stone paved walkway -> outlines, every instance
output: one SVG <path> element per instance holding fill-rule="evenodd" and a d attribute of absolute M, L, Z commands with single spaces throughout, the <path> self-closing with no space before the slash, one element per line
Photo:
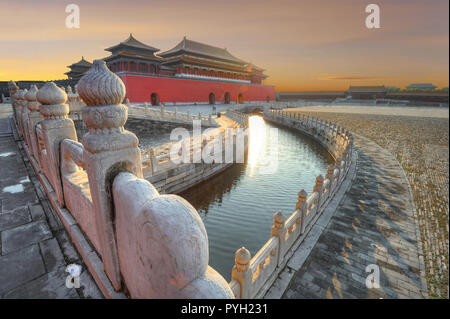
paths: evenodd
<path fill-rule="evenodd" d="M 352 184 L 327 227 L 301 268 L 294 276 L 282 298 L 423 298 L 427 296 L 424 278 L 424 269 L 415 210 L 408 182 L 399 164 L 390 153 L 373 142 L 361 136 L 355 136 L 355 143 L 359 152 L 356 175 Z M 366 272 L 366 267 L 372 264 L 378 265 L 380 272 L 380 288 L 367 289 L 365 281 L 370 272 Z"/>
<path fill-rule="evenodd" d="M 101 294 L 79 257 L 56 213 L 52 208 L 30 164 L 14 139 L 10 124 L 10 119 L 3 117 L 0 121 L 0 298 L 102 298 Z M 65 283 L 68 274 L 65 270 L 68 264 L 80 264 L 83 268 L 80 278 L 81 287 L 77 289 L 68 289 Z"/>

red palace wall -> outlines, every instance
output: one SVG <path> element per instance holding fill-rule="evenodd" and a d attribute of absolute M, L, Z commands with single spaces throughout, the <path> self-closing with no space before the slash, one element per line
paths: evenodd
<path fill-rule="evenodd" d="M 127 97 L 132 103 L 150 102 L 151 93 L 157 93 L 161 102 L 209 102 L 209 97 L 210 93 L 214 93 L 216 103 L 223 102 L 226 91 L 230 94 L 230 102 L 236 102 L 239 94 L 242 94 L 244 101 L 266 101 L 268 96 L 270 100 L 275 100 L 275 91 L 273 86 L 244 84 L 185 79 L 134 75 L 125 74 L 127 75 L 119 75 L 123 81 L 126 87 Z"/>

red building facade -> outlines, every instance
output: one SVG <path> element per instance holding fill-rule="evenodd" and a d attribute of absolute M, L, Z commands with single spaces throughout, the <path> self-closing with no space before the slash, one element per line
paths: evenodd
<path fill-rule="evenodd" d="M 231 55 L 227 50 L 190 40 L 185 38 L 172 49 L 158 54 L 159 49 L 147 45 L 137 40 L 131 34 L 128 39 L 105 50 L 112 54 L 104 59 L 110 69 L 121 77 L 126 86 L 128 99 L 132 102 L 150 102 L 156 106 L 159 102 L 180 103 L 204 102 L 212 104 L 251 101 L 266 101 L 275 99 L 275 91 L 273 86 L 263 85 L 263 81 L 266 77 L 264 70 Z"/>

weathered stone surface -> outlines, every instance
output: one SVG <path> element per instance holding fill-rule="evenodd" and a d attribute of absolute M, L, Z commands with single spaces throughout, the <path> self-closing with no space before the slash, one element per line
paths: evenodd
<path fill-rule="evenodd" d="M 21 225 L 27 223 L 31 221 L 30 214 L 28 208 L 29 207 L 23 207 L 8 213 L 0 214 L 0 231 L 1 231 Z"/>
<path fill-rule="evenodd" d="M 80 286 L 79 291 L 80 295 L 84 298 L 95 299 L 103 299 L 104 297 L 100 291 L 92 277 L 87 270 L 85 270 L 81 273 L 80 278 Z"/>
<path fill-rule="evenodd" d="M 2 247 L 2 254 L 7 254 L 19 249 L 52 237 L 51 232 L 46 222 L 42 220 L 33 222 L 11 229 L 6 230 L 1 233 Z"/>
<path fill-rule="evenodd" d="M 26 299 L 69 299 L 79 298 L 75 288 L 66 288 L 66 279 L 68 274 L 64 266 L 58 268 L 55 270 L 45 274 L 11 291 L 4 295 L 4 299 L 13 299 L 17 298 Z"/>
<path fill-rule="evenodd" d="M 13 135 L 0 137 L 0 167 L 5 167 L 9 169 L 2 170 L 0 194 L 0 239 L 0 298 L 76 298 L 80 297 L 89 298 L 98 298 L 102 297 L 95 284 L 85 270 L 82 275 L 84 282 L 78 290 L 65 288 L 65 280 L 68 274 L 65 270 L 67 263 L 73 262 L 82 265 L 80 260 L 62 225 L 58 215 L 53 209 L 32 167 L 34 159 L 28 160 L 24 153 L 30 151 L 24 147 L 20 147 L 14 142 Z M 23 186 L 24 191 L 13 194 L 6 192 L 1 192 L 2 188 L 19 183 Z M 52 234 L 48 225 L 50 225 L 52 231 L 59 235 L 58 239 L 65 246 L 61 249 L 57 240 Z M 28 206 L 29 193 L 35 201 L 34 205 Z M 57 202 L 54 191 L 50 196 Z"/>
<path fill-rule="evenodd" d="M 426 295 L 426 288 L 420 273 L 418 239 L 414 231 L 416 222 L 413 211 L 413 202 L 402 170 L 391 154 L 366 138 L 358 136 L 354 139 L 359 152 L 358 169 L 353 183 L 324 232 L 292 280 L 283 297 L 288 298 L 422 298 Z M 368 275 L 365 268 L 371 264 L 377 265 L 380 270 L 380 288 L 367 289 L 365 281 Z M 293 267 L 297 264 L 294 258 L 288 265 Z"/>
<path fill-rule="evenodd" d="M 71 263 L 76 262 L 80 260 L 80 258 L 73 245 L 70 238 L 66 232 L 63 232 L 57 235 L 58 241 L 63 252 L 64 256 L 66 256 L 68 262 Z"/>
<path fill-rule="evenodd" d="M 30 206 L 30 210 L 31 216 L 34 221 L 38 220 L 45 219 L 45 214 L 43 209 L 41 205 L 32 205 L 34 206 Z"/>
<path fill-rule="evenodd" d="M 208 265 L 209 260 L 207 235 L 204 225 L 195 209 L 185 200 L 175 195 L 160 195 L 150 183 L 131 174 L 123 172 L 116 177 L 113 186 L 113 193 L 115 201 L 116 223 L 116 231 L 121 272 L 126 283 L 131 296 L 137 298 L 232 298 L 233 294 L 225 280 Z M 141 194 L 134 198 L 132 194 Z"/>
<path fill-rule="evenodd" d="M 0 257 L 0 296 L 4 293 L 35 278 L 45 273 L 45 269 L 43 261 L 40 254 L 38 245 L 33 245 L 6 255 Z"/>
<path fill-rule="evenodd" d="M 42 256 L 44 260 L 45 265 L 48 272 L 56 270 L 58 267 L 65 266 L 66 264 L 65 260 L 59 245 L 55 237 L 47 240 L 40 242 L 39 246 L 40 246 Z"/>

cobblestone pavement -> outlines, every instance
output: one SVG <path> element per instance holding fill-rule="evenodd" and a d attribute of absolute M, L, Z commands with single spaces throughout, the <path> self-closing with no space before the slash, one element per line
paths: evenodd
<path fill-rule="evenodd" d="M 335 107 L 322 107 L 320 113 L 311 113 L 312 116 L 319 116 L 325 119 L 336 121 L 353 132 L 369 138 L 392 153 L 403 167 L 412 189 L 417 212 L 425 264 L 428 293 L 430 298 L 449 298 L 448 282 L 449 274 L 449 129 L 448 108 L 439 108 L 438 113 L 435 108 L 424 108 L 430 117 L 402 116 L 387 113 L 375 115 L 363 114 L 349 114 L 335 113 Z M 402 114 L 414 113 L 415 108 L 403 107 Z M 441 117 L 442 109 L 448 113 L 446 118 Z"/>
<path fill-rule="evenodd" d="M 0 121 L 0 298 L 102 298 L 102 295 L 72 244 L 58 216 L 51 206 L 30 164 L 14 139 L 11 129 L 9 119 L 3 117 Z M 80 278 L 80 288 L 67 289 L 66 284 L 67 275 L 66 266 L 73 263 L 81 265 L 83 269 Z"/>
<path fill-rule="evenodd" d="M 368 139 L 360 136 L 355 136 L 355 145 L 359 152 L 356 175 L 353 182 L 327 227 L 301 268 L 295 275 L 282 298 L 426 298 L 426 291 L 419 236 L 414 207 L 407 179 L 395 158 L 387 151 Z M 366 272 L 366 267 L 370 265 L 379 266 L 380 288 L 367 288 L 366 279 L 373 271 Z"/>

